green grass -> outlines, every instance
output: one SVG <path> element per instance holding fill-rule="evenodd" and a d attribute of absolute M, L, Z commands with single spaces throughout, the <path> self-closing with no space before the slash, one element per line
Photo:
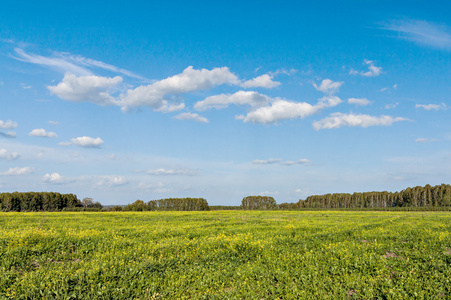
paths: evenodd
<path fill-rule="evenodd" d="M 451 299 L 451 214 L 442 212 L 416 212 L 276 211 L 212 211 L 207 212 L 29 213 L 0 213 L 0 298 L 34 299 L 38 298 L 57 299 L 377 299 Z"/>

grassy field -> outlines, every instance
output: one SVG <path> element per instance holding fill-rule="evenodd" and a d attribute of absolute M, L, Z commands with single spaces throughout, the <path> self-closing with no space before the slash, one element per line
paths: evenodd
<path fill-rule="evenodd" d="M 218 211 L 207 212 L 30 213 L 0 213 L 0 298 L 33 299 L 37 298 L 62 299 L 314 299 L 451 299 L 451 214 L 436 212 L 354 212 L 332 211 L 289 212 L 273 211 Z"/>

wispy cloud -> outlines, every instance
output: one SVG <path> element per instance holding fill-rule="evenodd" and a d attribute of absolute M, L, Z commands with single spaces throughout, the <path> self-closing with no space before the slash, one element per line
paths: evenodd
<path fill-rule="evenodd" d="M 185 112 L 187 113 L 182 113 L 174 117 L 175 119 L 182 120 L 193 120 L 197 122 L 204 123 L 209 123 L 209 120 L 195 113 Z"/>
<path fill-rule="evenodd" d="M 442 104 L 416 104 L 416 108 L 421 108 L 425 110 L 446 110 L 447 108 L 446 104 L 444 103 L 440 103 Z"/>
<path fill-rule="evenodd" d="M 0 159 L 6 159 L 10 161 L 12 161 L 17 159 L 21 156 L 16 152 L 10 152 L 6 150 L 8 149 L 0 149 Z"/>
<path fill-rule="evenodd" d="M 99 186 L 107 186 L 111 187 L 124 185 L 130 182 L 123 176 L 119 176 L 109 175 L 107 176 L 100 176 L 96 178 L 98 179 L 96 184 Z"/>
<path fill-rule="evenodd" d="M 0 129 L 6 129 L 8 130 L 16 128 L 18 125 L 18 123 L 10 120 L 4 121 L 0 120 Z M 16 133 L 12 131 L 4 132 L 0 131 L 0 136 L 7 138 L 14 138 L 16 137 Z"/>
<path fill-rule="evenodd" d="M 281 68 L 283 69 L 279 69 L 273 72 L 269 72 L 267 73 L 271 76 L 276 76 L 280 74 L 285 74 L 283 75 L 291 76 L 297 73 L 299 71 L 296 69 L 285 69 Z"/>
<path fill-rule="evenodd" d="M 30 167 L 25 167 L 19 168 L 21 167 L 17 167 L 15 168 L 11 168 L 7 171 L 3 172 L 0 173 L 0 175 L 5 176 L 17 176 L 26 175 L 30 174 L 34 172 L 34 168 Z"/>
<path fill-rule="evenodd" d="M 366 71 L 359 71 L 352 69 L 351 69 L 349 73 L 352 75 L 356 75 L 360 74 L 361 76 L 368 77 L 375 77 L 379 76 L 382 72 L 382 67 L 379 67 L 375 66 L 374 62 L 370 60 L 365 59 L 363 63 L 365 65 L 367 65 L 368 70 Z"/>
<path fill-rule="evenodd" d="M 0 136 L 7 138 L 14 138 L 16 137 L 16 133 L 11 131 L 5 133 L 4 132 L 0 132 Z"/>
<path fill-rule="evenodd" d="M 15 48 L 14 50 L 16 55 L 11 55 L 12 58 L 24 62 L 45 66 L 53 68 L 63 73 L 71 73 L 80 76 L 94 75 L 90 68 L 99 68 L 131 77 L 141 79 L 146 79 L 127 70 L 99 61 L 88 58 L 78 55 L 73 55 L 69 53 L 59 52 L 53 52 L 53 56 L 44 56 L 31 53 L 27 53 L 23 48 Z"/>
<path fill-rule="evenodd" d="M 314 88 L 317 90 L 327 94 L 332 94 L 336 93 L 344 82 L 335 82 L 329 79 L 323 79 L 320 85 L 318 85 L 315 83 L 313 83 Z"/>
<path fill-rule="evenodd" d="M 310 163 L 310 160 L 304 158 L 294 161 L 283 161 L 282 159 L 278 159 L 270 158 L 271 159 L 263 160 L 253 160 L 252 163 L 255 164 L 261 164 L 265 165 L 270 164 L 277 164 L 287 166 L 291 166 L 301 164 L 306 164 Z"/>
<path fill-rule="evenodd" d="M 170 189 L 166 187 L 165 186 L 162 182 L 159 182 L 155 184 L 153 183 L 145 183 L 141 182 L 138 186 L 140 189 L 149 190 L 151 190 L 157 193 L 166 193 L 170 191 Z"/>
<path fill-rule="evenodd" d="M 110 71 L 115 73 L 119 73 L 125 75 L 129 77 L 145 80 L 145 78 L 130 71 L 106 63 L 88 58 L 78 55 L 73 55 L 66 53 L 60 53 L 56 52 L 56 54 L 65 59 L 86 67 L 95 67 Z"/>
<path fill-rule="evenodd" d="M 64 73 L 68 72 L 80 75 L 90 75 L 93 73 L 87 69 L 74 64 L 62 58 L 54 57 L 47 57 L 39 55 L 26 53 L 23 49 L 19 48 L 15 48 L 16 56 L 11 56 L 15 59 L 24 62 L 46 66 L 54 68 Z"/>
<path fill-rule="evenodd" d="M 190 176 L 198 174 L 195 171 L 187 169 L 170 169 L 158 168 L 160 169 L 155 169 L 146 171 L 147 175 L 162 176 L 181 175 Z"/>
<path fill-rule="evenodd" d="M 363 114 L 355 114 L 351 113 L 347 114 L 337 112 L 339 113 L 334 113 L 327 117 L 319 121 L 315 121 L 313 124 L 313 128 L 316 130 L 325 129 L 330 129 L 339 128 L 343 126 L 354 127 L 364 127 L 364 128 L 372 126 L 391 126 L 394 122 L 405 121 L 409 119 L 398 117 L 393 117 L 385 115 L 379 117 Z"/>
<path fill-rule="evenodd" d="M 398 32 L 397 38 L 403 39 L 414 42 L 420 45 L 440 49 L 451 50 L 451 29 L 444 25 L 435 24 L 430 22 L 419 20 L 396 20 L 383 27 L 383 29 Z"/>
<path fill-rule="evenodd" d="M 360 106 L 365 106 L 370 104 L 372 102 L 366 98 L 349 98 L 348 101 L 349 104 L 354 104 Z"/>
<path fill-rule="evenodd" d="M 255 164 L 273 164 L 278 163 L 282 161 L 282 159 L 278 159 L 270 158 L 271 159 L 263 160 L 253 160 L 252 163 Z"/>
<path fill-rule="evenodd" d="M 399 102 L 394 103 L 388 104 L 387 104 L 383 107 L 386 109 L 392 109 L 396 108 L 399 104 Z"/>
<path fill-rule="evenodd" d="M 303 158 L 304 159 L 300 159 L 295 161 L 285 161 L 280 163 L 281 165 L 290 166 L 302 164 L 307 164 L 311 163 L 310 160 Z"/>
<path fill-rule="evenodd" d="M 417 138 L 415 141 L 415 142 L 420 143 L 426 143 L 439 141 L 438 139 L 428 138 Z"/>

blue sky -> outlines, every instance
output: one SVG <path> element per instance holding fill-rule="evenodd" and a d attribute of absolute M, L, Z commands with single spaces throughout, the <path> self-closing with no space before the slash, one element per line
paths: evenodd
<path fill-rule="evenodd" d="M 382 190 L 395 191 L 417 185 L 449 183 L 451 178 L 451 132 L 449 114 L 451 87 L 451 5 L 446 1 L 322 1 L 163 1 L 79 1 L 69 4 L 62 1 L 4 1 L 0 5 L 0 191 L 53 191 L 77 194 L 78 198 L 91 197 L 103 204 L 128 204 L 138 199 L 149 200 L 170 197 L 204 197 L 213 205 L 239 205 L 243 197 L 250 195 L 271 195 L 279 202 L 294 202 L 313 194 Z"/>

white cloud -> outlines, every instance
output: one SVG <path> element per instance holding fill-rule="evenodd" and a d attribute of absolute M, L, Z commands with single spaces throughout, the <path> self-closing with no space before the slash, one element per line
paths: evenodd
<path fill-rule="evenodd" d="M 309 164 L 310 162 L 310 160 L 303 158 L 304 159 L 300 159 L 296 161 L 287 161 L 281 162 L 281 165 L 292 166 L 292 165 L 305 164 Z"/>
<path fill-rule="evenodd" d="M 366 98 L 349 98 L 348 101 L 349 104 L 355 104 L 361 106 L 365 106 L 370 104 L 372 102 Z"/>
<path fill-rule="evenodd" d="M 425 138 L 418 138 L 414 141 L 420 143 L 426 143 L 439 141 L 437 139 Z"/>
<path fill-rule="evenodd" d="M 18 125 L 18 123 L 16 122 L 14 122 L 10 120 L 4 121 L 0 120 L 0 129 L 13 129 L 17 127 Z"/>
<path fill-rule="evenodd" d="M 375 66 L 373 61 L 364 59 L 364 64 L 368 65 L 368 71 L 364 72 L 363 70 L 360 74 L 363 76 L 368 77 L 374 77 L 379 76 L 382 72 L 382 67 L 377 67 Z"/>
<path fill-rule="evenodd" d="M 146 86 L 140 86 L 134 89 L 129 89 L 125 94 L 121 95 L 121 101 L 122 109 L 126 110 L 131 107 L 147 106 L 159 111 L 163 107 L 172 107 L 169 103 L 171 96 L 176 96 L 185 93 L 201 90 L 210 89 L 218 85 L 227 84 L 237 85 L 241 83 L 236 75 L 230 72 L 227 67 L 217 68 L 210 70 L 205 69 L 197 70 L 190 66 L 181 73 Z"/>
<path fill-rule="evenodd" d="M 125 177 L 121 176 L 100 176 L 96 178 L 98 178 L 97 185 L 102 186 L 118 186 L 127 184 L 129 182 Z"/>
<path fill-rule="evenodd" d="M 364 128 L 372 126 L 387 126 L 391 125 L 395 122 L 404 121 L 408 120 L 408 119 L 400 117 L 395 118 L 390 116 L 385 115 L 378 117 L 362 114 L 355 114 L 351 113 L 347 114 L 337 112 L 319 121 L 315 121 L 313 124 L 313 128 L 316 130 L 325 129 L 329 129 L 338 128 L 343 126 L 358 127 L 364 127 Z"/>
<path fill-rule="evenodd" d="M 70 182 L 73 180 L 67 179 L 69 178 L 64 177 L 58 173 L 54 173 L 50 174 L 48 173 L 43 176 L 43 182 L 49 184 L 65 184 Z"/>
<path fill-rule="evenodd" d="M 58 125 L 61 124 L 57 121 L 51 121 L 51 120 L 47 122 L 50 124 L 54 125 Z"/>
<path fill-rule="evenodd" d="M 0 173 L 0 175 L 7 176 L 15 176 L 26 175 L 30 174 L 34 172 L 34 168 L 30 167 L 25 167 L 19 168 L 21 167 L 17 167 L 15 168 L 10 168 L 8 171 Z"/>
<path fill-rule="evenodd" d="M 252 163 L 255 164 L 273 164 L 278 163 L 282 161 L 282 159 L 277 159 L 271 158 L 267 160 L 253 160 Z"/>
<path fill-rule="evenodd" d="M 9 152 L 5 149 L 0 149 L 0 159 L 6 159 L 10 161 L 12 161 L 17 159 L 21 156 L 16 152 Z"/>
<path fill-rule="evenodd" d="M 40 128 L 41 129 L 33 129 L 29 134 L 30 136 L 45 137 L 57 137 L 57 134 L 54 132 L 48 132 L 44 129 Z"/>
<path fill-rule="evenodd" d="M 421 45 L 441 49 L 451 49 L 451 31 L 449 27 L 428 22 L 424 21 L 412 20 L 396 20 L 383 29 L 399 32 L 396 37 L 414 42 Z"/>
<path fill-rule="evenodd" d="M 72 144 L 82 147 L 89 148 L 100 148 L 100 146 L 104 144 L 104 142 L 100 137 L 94 138 L 96 139 L 87 136 L 83 136 L 83 137 L 72 138 L 71 141 Z M 59 144 L 63 145 L 62 143 Z"/>
<path fill-rule="evenodd" d="M 425 104 L 427 105 L 420 104 L 416 104 L 416 108 L 423 108 L 425 110 L 446 110 L 447 108 L 446 104 L 444 103 L 439 104 L 441 105 L 435 104 Z"/>
<path fill-rule="evenodd" d="M 77 102 L 91 102 L 100 105 L 119 105 L 119 103 L 110 93 L 118 84 L 122 82 L 122 78 L 119 76 L 114 77 L 114 78 L 91 75 L 87 76 L 78 76 L 71 74 L 66 74 L 61 82 L 55 86 L 49 86 L 47 87 L 52 93 L 65 100 Z"/>
<path fill-rule="evenodd" d="M 273 76 L 267 75 L 269 74 L 265 74 L 260 76 L 259 76 L 250 80 L 246 81 L 241 84 L 242 87 L 247 88 L 259 87 L 268 88 L 270 89 L 278 86 L 282 83 L 275 81 L 272 80 Z"/>
<path fill-rule="evenodd" d="M 189 176 L 197 174 L 194 171 L 186 169 L 177 169 L 179 170 L 174 169 L 170 169 L 158 168 L 160 169 L 148 170 L 146 173 L 150 175 L 160 176 L 173 175 L 187 175 Z"/>
<path fill-rule="evenodd" d="M 237 116 L 237 119 L 241 119 L 245 122 L 260 123 L 268 124 L 269 123 L 275 123 L 279 121 L 287 119 L 302 118 L 312 114 L 316 111 L 315 107 L 305 102 L 300 102 L 300 103 L 283 100 L 276 100 L 269 106 L 262 107 L 250 112 L 245 116 Z"/>
<path fill-rule="evenodd" d="M 313 85 L 317 90 L 327 94 L 332 94 L 336 93 L 344 82 L 335 82 L 329 79 L 324 79 L 319 86 L 315 83 L 313 83 Z"/>
<path fill-rule="evenodd" d="M 233 94 L 223 94 L 211 96 L 206 98 L 205 100 L 199 101 L 194 105 L 194 108 L 199 111 L 202 111 L 213 108 L 220 109 L 225 108 L 229 106 L 229 104 L 240 105 L 249 105 L 252 107 L 256 107 L 266 105 L 271 101 L 271 98 L 265 95 L 252 91 L 239 91 Z"/>
<path fill-rule="evenodd" d="M 197 122 L 206 123 L 210 122 L 205 118 L 195 113 L 191 113 L 187 112 L 186 113 L 182 113 L 174 117 L 175 119 L 184 120 L 193 120 Z"/>
<path fill-rule="evenodd" d="M 301 118 L 312 115 L 323 108 L 335 106 L 342 102 L 337 96 L 328 96 L 320 99 L 318 103 L 314 105 L 304 102 L 295 102 L 279 99 L 275 99 L 271 104 L 271 105 L 258 108 L 250 112 L 245 116 L 237 116 L 236 119 L 242 120 L 245 122 L 260 123 L 265 124 L 276 123 L 280 121 L 288 119 Z"/>

